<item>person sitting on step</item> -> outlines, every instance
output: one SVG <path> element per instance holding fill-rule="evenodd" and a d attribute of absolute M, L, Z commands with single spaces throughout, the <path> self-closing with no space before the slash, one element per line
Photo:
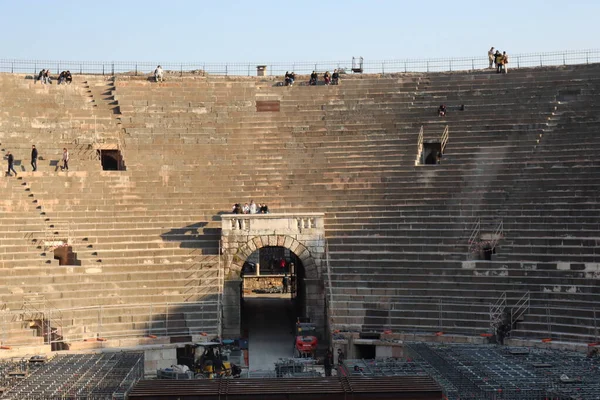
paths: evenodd
<path fill-rule="evenodd" d="M 36 84 L 39 79 L 40 83 L 44 83 L 43 78 L 45 73 L 45 69 L 42 69 L 39 73 L 37 78 L 35 82 L 36 82 Z"/>
<path fill-rule="evenodd" d="M 327 70 L 324 75 L 324 77 L 325 85 L 329 85 L 331 82 L 331 76 L 329 72 Z"/>
<path fill-rule="evenodd" d="M 65 82 L 66 78 L 66 71 L 62 71 L 59 76 L 57 84 L 59 85 L 64 82 Z"/>
<path fill-rule="evenodd" d="M 313 71 L 310 76 L 309 86 L 310 85 L 317 85 L 317 83 L 318 77 L 316 72 L 314 71 Z"/>
<path fill-rule="evenodd" d="M 445 117 L 447 112 L 446 106 L 443 104 L 439 106 L 438 111 L 438 116 L 443 117 Z"/>
<path fill-rule="evenodd" d="M 154 73 L 155 81 L 158 82 L 162 82 L 163 80 L 163 70 L 161 66 L 159 65 L 158 65 L 155 70 Z"/>
<path fill-rule="evenodd" d="M 332 85 L 339 85 L 339 74 L 337 69 L 335 69 L 332 76 L 332 82 L 331 80 Z"/>
<path fill-rule="evenodd" d="M 67 84 L 71 84 L 72 82 L 72 76 L 69 70 L 67 70 L 66 73 L 65 80 Z"/>
<path fill-rule="evenodd" d="M 48 69 L 46 69 L 43 75 L 43 83 L 49 84 L 53 83 L 51 81 L 50 70 Z"/>

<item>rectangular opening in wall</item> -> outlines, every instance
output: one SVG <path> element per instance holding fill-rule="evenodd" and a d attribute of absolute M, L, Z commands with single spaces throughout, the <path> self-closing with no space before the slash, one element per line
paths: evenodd
<path fill-rule="evenodd" d="M 112 171 L 125 170 L 125 166 L 123 158 L 120 150 L 116 149 L 101 149 L 98 150 L 103 170 L 108 171 Z"/>
<path fill-rule="evenodd" d="M 376 357 L 376 347 L 373 343 L 373 345 L 365 344 L 357 344 L 354 349 L 355 351 L 355 357 L 353 358 L 360 359 L 375 359 Z"/>
<path fill-rule="evenodd" d="M 421 165 L 435 165 L 441 163 L 442 153 L 441 142 L 424 142 L 421 157 Z"/>
<path fill-rule="evenodd" d="M 280 101 L 278 100 L 263 100 L 261 101 L 257 100 L 256 103 L 256 111 L 259 112 L 279 112 L 280 110 Z"/>
<path fill-rule="evenodd" d="M 54 259 L 59 261 L 59 265 L 67 265 L 74 266 L 81 265 L 81 261 L 77 259 L 77 254 L 73 251 L 72 246 L 62 246 L 54 249 Z"/>

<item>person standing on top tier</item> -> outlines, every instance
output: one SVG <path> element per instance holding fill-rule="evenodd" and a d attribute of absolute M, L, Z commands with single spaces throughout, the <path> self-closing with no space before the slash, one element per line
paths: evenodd
<path fill-rule="evenodd" d="M 489 67 L 490 69 L 494 67 L 493 66 L 495 60 L 495 56 L 494 47 L 490 47 L 492 48 L 488 51 Z"/>

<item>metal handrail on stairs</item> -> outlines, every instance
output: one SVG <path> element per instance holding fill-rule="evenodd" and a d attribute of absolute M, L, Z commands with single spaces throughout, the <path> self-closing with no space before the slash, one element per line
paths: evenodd
<path fill-rule="evenodd" d="M 502 322 L 504 317 L 504 313 L 507 306 L 507 293 L 503 292 L 499 298 L 495 303 L 490 303 L 490 313 L 489 311 L 490 319 L 490 328 L 494 331 L 499 327 Z"/>
<path fill-rule="evenodd" d="M 503 224 L 503 220 L 500 220 L 498 225 L 494 233 L 491 243 L 490 243 L 492 252 L 494 250 L 498 243 L 504 236 Z"/>
<path fill-rule="evenodd" d="M 334 316 L 333 309 L 334 311 L 333 302 L 333 296 L 332 281 L 331 274 L 330 259 L 328 242 L 329 241 L 325 240 L 325 257 L 326 265 L 328 280 L 328 288 L 329 306 L 328 308 L 330 321 L 333 321 L 333 314 Z"/>
<path fill-rule="evenodd" d="M 221 307 L 222 303 L 222 299 L 224 288 L 224 272 L 221 270 L 224 266 L 222 262 L 222 240 L 219 240 L 218 261 L 218 275 L 217 280 L 218 290 L 217 297 L 217 333 L 219 338 L 223 337 L 222 336 L 222 311 Z"/>
<path fill-rule="evenodd" d="M 510 311 L 510 317 L 511 329 L 514 328 L 515 323 L 527 312 L 530 306 L 530 293 L 528 290 L 515 304 Z"/>
<path fill-rule="evenodd" d="M 22 315 L 25 320 L 33 320 L 40 319 L 42 323 L 42 335 L 44 332 L 44 328 L 46 331 L 46 340 L 48 344 L 65 341 L 62 330 L 63 330 L 63 315 L 61 310 L 53 306 L 41 295 L 25 295 L 23 298 Z M 52 332 L 56 332 L 57 336 L 60 336 L 61 340 L 52 340 Z M 30 314 L 29 318 L 26 317 Z"/>
<path fill-rule="evenodd" d="M 442 134 L 440 139 L 441 145 L 441 152 L 444 153 L 446 145 L 447 145 L 449 138 L 449 127 L 450 126 L 446 125 L 444 130 Z"/>
<path fill-rule="evenodd" d="M 469 254 L 473 249 L 473 245 L 477 243 L 477 239 L 479 238 L 481 227 L 481 222 L 480 218 L 477 218 L 471 230 L 470 236 L 469 236 L 468 240 L 469 250 Z"/>
<path fill-rule="evenodd" d="M 424 127 L 422 126 L 421 125 L 420 130 L 418 136 L 417 151 L 417 155 L 415 163 L 415 165 L 419 165 L 423 163 L 421 159 L 423 150 L 424 134 Z"/>

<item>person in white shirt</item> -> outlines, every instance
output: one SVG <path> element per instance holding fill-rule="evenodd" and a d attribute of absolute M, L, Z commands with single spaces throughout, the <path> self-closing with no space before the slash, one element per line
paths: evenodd
<path fill-rule="evenodd" d="M 163 80 L 163 70 L 161 66 L 159 65 L 158 65 L 154 72 L 154 75 L 156 82 L 162 82 Z"/>
<path fill-rule="evenodd" d="M 249 214 L 250 212 L 250 208 L 248 203 L 245 203 L 242 209 L 243 214 Z"/>
<path fill-rule="evenodd" d="M 490 69 L 493 68 L 494 61 L 495 57 L 495 51 L 494 47 L 490 47 L 492 48 L 488 51 L 489 67 Z"/>
<path fill-rule="evenodd" d="M 256 204 L 252 199 L 249 207 L 250 211 L 250 214 L 254 214 L 257 213 L 257 206 Z"/>
<path fill-rule="evenodd" d="M 63 155 L 62 157 L 63 165 L 62 169 L 68 171 L 69 167 L 68 169 L 69 154 L 66 148 L 63 148 Z"/>

